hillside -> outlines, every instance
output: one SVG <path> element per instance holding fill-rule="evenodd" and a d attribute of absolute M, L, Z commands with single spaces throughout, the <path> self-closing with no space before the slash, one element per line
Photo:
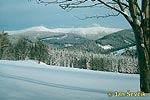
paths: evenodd
<path fill-rule="evenodd" d="M 132 46 L 134 46 L 136 44 L 134 36 L 134 32 L 133 34 L 132 30 L 126 29 L 127 30 L 122 30 L 118 32 L 115 32 L 115 33 L 104 36 L 104 37 L 97 40 L 96 41 L 97 45 L 98 45 L 103 48 L 106 49 L 104 48 L 108 49 L 109 52 L 115 51 L 125 48 Z"/>
<path fill-rule="evenodd" d="M 98 28 L 97 31 L 95 27 L 88 28 L 66 28 L 62 29 L 62 28 L 53 29 L 49 29 L 45 27 L 33 27 L 31 28 L 22 30 L 14 31 L 8 31 L 9 36 L 12 41 L 17 41 L 19 38 L 24 37 L 28 39 L 33 42 L 40 40 L 44 42 L 50 46 L 50 47 L 62 49 L 66 48 L 69 50 L 79 50 L 96 53 L 103 53 L 107 54 L 108 53 L 117 51 L 121 49 L 127 48 L 135 45 L 135 40 L 134 35 L 132 31 L 128 29 L 119 31 L 111 34 L 107 31 L 105 31 L 107 28 L 102 30 L 100 34 L 99 31 L 101 30 Z M 95 40 L 91 40 L 93 39 L 86 36 L 90 36 L 92 34 L 95 38 L 95 36 L 100 39 Z M 92 33 L 90 30 L 94 29 L 93 34 Z M 102 31 L 104 31 L 105 34 L 105 36 L 102 32 Z M 99 33 L 99 35 L 99 36 L 97 36 L 98 34 L 96 33 Z M 111 31 L 113 30 L 111 29 L 110 29 Z M 82 30 L 84 29 L 84 31 Z M 91 32 L 88 32 L 89 31 Z M 107 32 L 109 33 L 106 33 Z"/>
<path fill-rule="evenodd" d="M 62 34 L 56 35 L 56 34 L 52 36 L 41 38 L 39 39 L 49 44 L 61 46 L 60 47 L 62 46 L 63 47 L 73 46 L 85 43 L 86 42 L 91 41 L 87 39 L 75 34 L 70 34 L 72 33 L 68 34 L 70 33 L 66 34 Z"/>

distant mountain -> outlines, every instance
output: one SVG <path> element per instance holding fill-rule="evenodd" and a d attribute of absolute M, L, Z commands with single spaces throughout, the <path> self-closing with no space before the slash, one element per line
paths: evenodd
<path fill-rule="evenodd" d="M 111 34 L 110 33 L 104 34 L 99 34 L 100 38 L 96 40 L 93 40 L 88 38 L 87 39 L 87 34 L 89 37 L 92 32 L 86 33 L 87 32 L 89 32 L 86 30 L 92 30 L 92 28 L 94 33 L 94 27 L 90 28 L 77 28 L 76 31 L 73 32 L 73 28 L 65 29 L 60 28 L 58 29 L 49 29 L 42 26 L 38 27 L 34 27 L 27 29 L 16 31 L 7 31 L 9 34 L 11 40 L 14 41 L 22 37 L 24 37 L 34 42 L 38 40 L 40 40 L 52 47 L 61 49 L 65 48 L 71 50 L 76 50 L 74 49 L 81 50 L 96 53 L 105 53 L 105 54 L 117 51 L 121 49 L 124 49 L 135 45 L 135 39 L 132 30 L 128 29 L 115 32 Z M 84 31 L 86 34 L 86 36 L 83 36 L 84 34 L 83 35 Z M 79 33 L 76 33 L 78 29 L 79 31 L 80 29 Z M 96 36 L 96 33 L 92 34 Z"/>
<path fill-rule="evenodd" d="M 76 49 L 90 52 L 97 53 L 103 53 L 105 54 L 113 52 L 121 52 L 121 51 L 123 52 L 119 54 L 122 55 L 127 55 L 127 53 L 134 51 L 134 55 L 135 53 L 135 49 L 133 50 L 129 48 L 135 46 L 136 42 L 135 43 L 134 33 L 129 29 L 125 29 L 105 36 L 97 40 L 91 40 L 83 37 L 79 35 L 70 33 L 64 34 L 57 34 L 48 37 L 40 38 L 41 40 L 54 47 L 61 48 L 66 48 L 72 50 Z M 130 55 L 129 53 L 128 55 Z"/>
<path fill-rule="evenodd" d="M 5 31 L 10 35 L 26 33 L 37 33 L 35 32 L 41 33 L 39 32 L 44 33 L 42 32 L 47 33 L 69 33 L 76 34 L 89 39 L 94 40 L 98 39 L 104 36 L 118 31 L 122 29 L 111 28 L 96 26 L 84 28 L 60 28 L 50 29 L 43 26 L 35 26 L 37 27 L 33 27 L 21 30 L 9 31 Z"/>
<path fill-rule="evenodd" d="M 96 39 L 96 44 L 100 47 L 104 49 L 108 52 L 110 52 L 118 50 L 132 46 L 134 46 L 136 43 L 133 31 L 129 29 L 124 29 L 126 30 L 123 30 L 116 32 L 112 34 L 107 35 L 97 40 Z"/>
<path fill-rule="evenodd" d="M 69 47 L 77 45 L 80 45 L 86 42 L 90 41 L 92 41 L 87 39 L 83 37 L 80 37 L 82 36 L 75 34 L 70 34 L 72 33 L 68 34 L 57 34 L 47 37 L 41 38 L 39 39 L 49 44 L 54 46 L 65 47 Z"/>
<path fill-rule="evenodd" d="M 27 38 L 32 41 L 37 41 L 39 39 L 52 36 L 57 35 L 61 35 L 65 33 L 57 33 L 45 31 L 28 31 L 26 32 L 14 34 L 9 35 L 12 40 L 16 40 L 21 37 L 23 37 Z"/>

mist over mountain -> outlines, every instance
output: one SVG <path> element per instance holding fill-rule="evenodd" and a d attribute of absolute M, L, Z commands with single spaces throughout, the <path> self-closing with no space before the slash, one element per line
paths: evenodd
<path fill-rule="evenodd" d="M 94 40 L 98 39 L 106 35 L 122 30 L 120 29 L 114 28 L 110 28 L 98 26 L 94 26 L 85 28 L 58 28 L 50 29 L 46 27 L 42 26 L 37 26 L 29 28 L 25 29 L 19 30 L 6 31 L 9 35 L 18 34 L 16 35 L 24 33 L 28 34 L 26 33 L 44 32 L 49 33 L 47 32 L 52 33 L 69 33 L 76 34 L 89 39 Z"/>

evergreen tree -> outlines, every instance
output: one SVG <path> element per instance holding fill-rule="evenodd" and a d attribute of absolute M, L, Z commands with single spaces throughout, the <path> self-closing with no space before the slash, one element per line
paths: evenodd
<path fill-rule="evenodd" d="M 14 49 L 13 52 L 16 59 L 17 60 L 24 60 L 28 57 L 30 50 L 30 42 L 29 44 L 28 39 L 24 38 L 20 38 L 16 43 L 13 48 Z"/>
<path fill-rule="evenodd" d="M 8 34 L 4 32 L 3 32 L 1 33 L 0 34 L 0 59 L 2 59 L 3 52 L 4 52 L 7 47 L 9 47 L 10 43 L 9 39 L 8 38 Z"/>
<path fill-rule="evenodd" d="M 41 41 L 39 39 L 38 41 L 32 44 L 30 54 L 30 58 L 32 58 L 38 60 L 38 63 L 42 62 L 40 61 L 46 62 L 48 59 L 48 46 Z"/>

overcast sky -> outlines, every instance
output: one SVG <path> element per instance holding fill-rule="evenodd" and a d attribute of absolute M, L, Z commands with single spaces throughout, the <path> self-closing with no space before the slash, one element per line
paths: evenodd
<path fill-rule="evenodd" d="M 91 19 L 81 20 L 76 17 L 84 18 L 86 16 L 99 15 L 104 13 L 105 15 L 106 10 L 101 10 L 100 8 L 94 9 L 74 9 L 71 11 L 67 12 L 62 9 L 57 5 L 52 4 L 54 5 L 45 6 L 42 4 L 37 4 L 36 2 L 32 1 L 33 2 L 28 2 L 28 0 L 0 0 L 0 30 L 12 30 L 28 28 L 29 27 L 42 25 L 48 27 L 48 28 L 67 27 L 89 27 L 94 25 L 98 25 L 108 27 L 122 28 L 127 29 L 125 28 L 130 28 L 129 25 L 122 16 L 106 18 L 95 19 Z"/>

